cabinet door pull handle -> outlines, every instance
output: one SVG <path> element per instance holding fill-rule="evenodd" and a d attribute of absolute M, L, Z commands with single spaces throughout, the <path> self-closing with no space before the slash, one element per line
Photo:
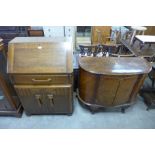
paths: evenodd
<path fill-rule="evenodd" d="M 48 94 L 50 95 L 47 95 L 51 106 L 53 107 L 54 105 L 54 99 L 52 94 Z"/>
<path fill-rule="evenodd" d="M 35 95 L 35 97 L 39 106 L 41 107 L 43 103 L 42 104 L 41 95 Z"/>
<path fill-rule="evenodd" d="M 53 79 L 49 78 L 44 80 L 34 79 L 33 77 L 32 81 L 35 82 L 49 82 Z"/>

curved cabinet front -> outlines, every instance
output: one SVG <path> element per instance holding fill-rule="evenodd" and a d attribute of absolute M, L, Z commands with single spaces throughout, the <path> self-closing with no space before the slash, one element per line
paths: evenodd
<path fill-rule="evenodd" d="M 122 73 L 122 75 L 119 71 L 118 73 L 113 73 L 109 66 L 106 63 L 106 67 L 103 67 L 103 70 L 97 68 L 105 65 L 105 59 L 102 61 L 100 57 L 100 59 L 95 58 L 81 58 L 79 61 L 80 68 L 79 75 L 79 93 L 78 95 L 80 100 L 85 104 L 92 107 L 114 107 L 131 104 L 131 101 L 134 100 L 139 90 L 142 85 L 147 74 L 145 71 L 142 73 L 135 73 L 137 72 L 131 73 Z M 108 62 L 108 64 L 111 60 L 111 58 L 106 58 Z M 90 62 L 94 63 L 89 66 Z M 148 65 L 148 67 L 148 72 L 150 69 Z M 101 60 L 102 62 L 103 63 L 101 66 Z M 96 65 L 94 61 L 98 62 L 96 63 Z M 113 59 L 117 59 L 119 58 L 115 58 Z"/>

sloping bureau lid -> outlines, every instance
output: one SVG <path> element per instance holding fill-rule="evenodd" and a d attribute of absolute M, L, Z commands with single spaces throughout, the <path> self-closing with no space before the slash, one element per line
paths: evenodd
<path fill-rule="evenodd" d="M 54 73 L 72 73 L 73 71 L 72 63 L 73 51 L 73 47 L 72 42 L 70 38 L 56 38 L 36 37 L 18 37 L 9 42 L 8 51 L 8 57 L 7 72 L 10 73 L 25 74 L 29 74 Z"/>
<path fill-rule="evenodd" d="M 82 57 L 79 59 L 79 63 L 80 67 L 87 71 L 91 73 L 97 74 L 110 75 L 125 75 L 142 74 L 146 74 L 150 72 L 152 67 L 151 66 L 144 58 L 136 57 L 119 57 L 121 58 L 115 57 Z"/>

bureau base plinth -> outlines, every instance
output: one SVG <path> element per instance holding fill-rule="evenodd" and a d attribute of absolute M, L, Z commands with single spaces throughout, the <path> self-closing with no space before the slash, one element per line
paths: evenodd
<path fill-rule="evenodd" d="M 37 113 L 39 114 L 33 113 L 25 112 L 27 116 L 38 115 L 61 115 L 72 116 L 73 112 L 73 111 L 69 113 Z"/>

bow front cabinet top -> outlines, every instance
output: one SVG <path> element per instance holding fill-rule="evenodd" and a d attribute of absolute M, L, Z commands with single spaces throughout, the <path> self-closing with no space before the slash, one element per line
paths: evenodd
<path fill-rule="evenodd" d="M 82 68 L 87 71 L 95 74 L 112 75 L 127 75 L 140 74 L 144 74 L 150 72 L 151 68 L 151 66 L 144 58 L 134 57 L 123 58 L 123 57 L 118 58 L 114 57 L 82 57 L 79 59 L 79 63 L 81 67 Z"/>

